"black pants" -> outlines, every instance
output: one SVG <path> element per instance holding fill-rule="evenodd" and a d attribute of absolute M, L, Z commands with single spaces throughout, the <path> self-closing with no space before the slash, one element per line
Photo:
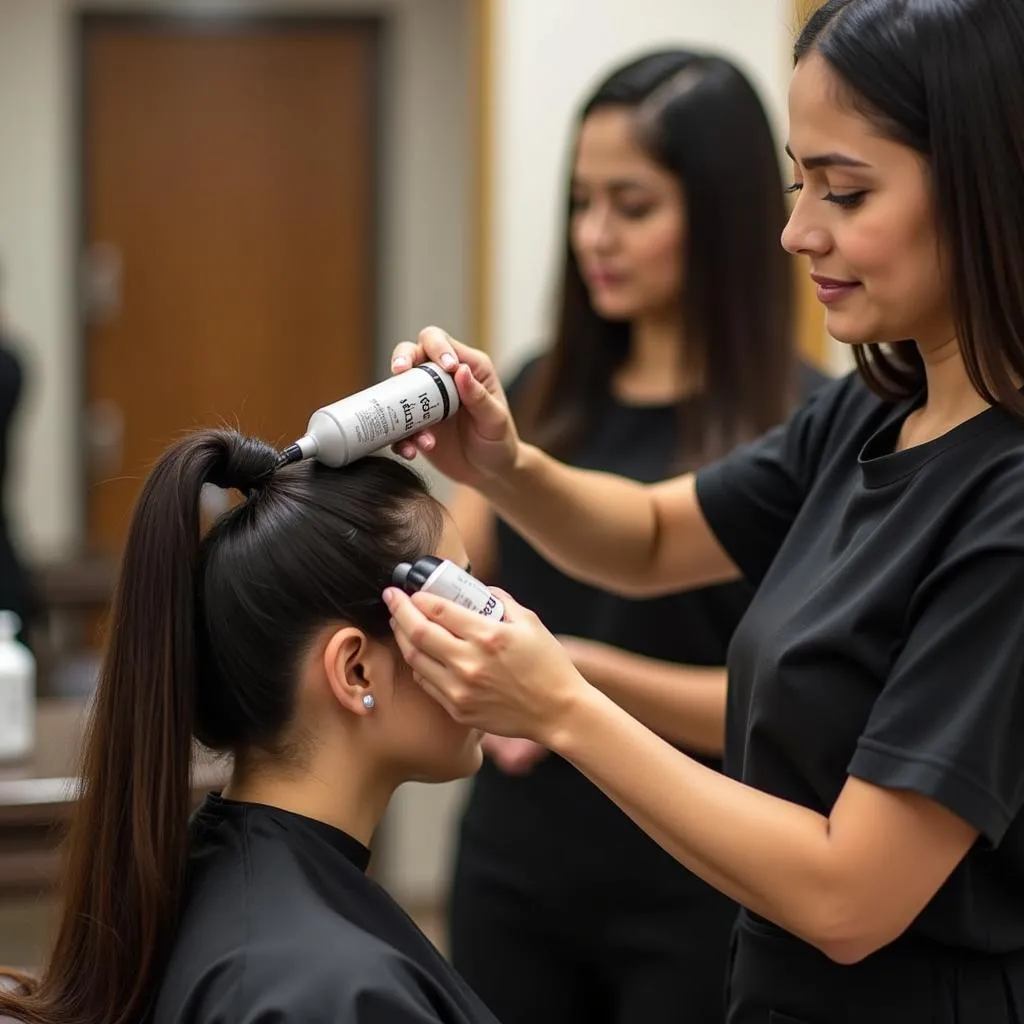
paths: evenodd
<path fill-rule="evenodd" d="M 529 891 L 461 848 L 453 886 L 450 925 L 451 955 L 455 967 L 503 1024 L 723 1024 L 726 971 L 735 905 L 694 879 L 694 901 L 682 907 L 675 900 L 660 904 L 647 893 L 631 901 L 630 886 L 609 880 L 593 889 L 593 899 L 581 901 L 567 891 Z"/>
<path fill-rule="evenodd" d="M 743 912 L 739 917 L 732 948 L 728 1024 L 1024 1024 L 1024 952 L 1005 955 L 984 954 L 952 949 L 907 936 L 856 964 L 846 966 L 835 963 L 815 949 L 775 927 Z"/>

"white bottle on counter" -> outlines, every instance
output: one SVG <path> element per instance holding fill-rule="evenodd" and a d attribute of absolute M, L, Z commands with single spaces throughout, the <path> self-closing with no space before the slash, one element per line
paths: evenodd
<path fill-rule="evenodd" d="M 16 638 L 22 622 L 13 611 L 0 610 L 0 762 L 26 758 L 33 752 L 35 740 L 36 664 L 33 654 Z"/>

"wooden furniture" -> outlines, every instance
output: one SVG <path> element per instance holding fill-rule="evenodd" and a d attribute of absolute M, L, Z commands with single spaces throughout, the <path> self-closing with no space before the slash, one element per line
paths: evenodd
<path fill-rule="evenodd" d="M 60 862 L 59 846 L 74 804 L 76 780 L 73 776 L 80 751 L 87 705 L 76 699 L 40 700 L 37 710 L 37 739 L 34 755 L 22 763 L 0 763 L 0 896 L 44 894 L 53 890 L 59 880 Z M 222 762 L 197 765 L 194 781 L 194 798 L 197 803 L 210 789 L 217 788 L 226 780 L 227 768 Z"/>
<path fill-rule="evenodd" d="M 32 566 L 32 582 L 37 608 L 30 634 L 38 665 L 37 694 L 45 698 L 68 697 L 83 699 L 94 688 L 102 639 L 102 625 L 108 612 L 116 583 L 117 563 L 114 557 L 83 552 L 57 561 L 37 563 Z"/>

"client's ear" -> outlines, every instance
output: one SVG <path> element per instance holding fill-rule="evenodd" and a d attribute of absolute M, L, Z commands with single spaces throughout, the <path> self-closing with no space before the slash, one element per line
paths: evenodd
<path fill-rule="evenodd" d="M 381 661 L 377 647 L 364 632 L 354 627 L 341 627 L 329 638 L 324 651 L 323 662 L 326 677 L 336 700 L 347 710 L 355 714 L 365 716 L 373 712 L 379 700 L 374 690 L 380 690 L 384 681 Z"/>

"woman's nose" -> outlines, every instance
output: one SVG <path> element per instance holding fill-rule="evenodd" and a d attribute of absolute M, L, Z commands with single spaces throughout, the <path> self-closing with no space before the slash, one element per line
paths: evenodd
<path fill-rule="evenodd" d="M 806 255 L 811 256 L 825 254 L 831 247 L 831 238 L 824 226 L 816 222 L 802 193 L 800 193 L 781 236 L 781 242 L 784 249 L 794 255 Z"/>

